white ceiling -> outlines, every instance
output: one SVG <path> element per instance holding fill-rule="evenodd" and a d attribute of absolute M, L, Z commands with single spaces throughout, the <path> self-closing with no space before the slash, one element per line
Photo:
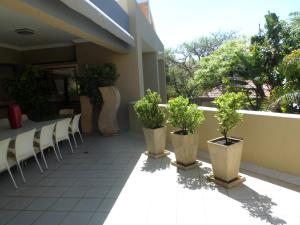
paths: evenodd
<path fill-rule="evenodd" d="M 0 46 L 7 45 L 18 49 L 27 49 L 34 48 L 40 46 L 55 45 L 72 44 L 72 41 L 78 39 L 77 37 L 67 33 L 54 28 L 46 24 L 40 22 L 30 17 L 21 14 L 4 7 L 0 5 Z M 29 28 L 35 31 L 35 35 L 21 35 L 16 33 L 15 30 L 21 28 Z"/>

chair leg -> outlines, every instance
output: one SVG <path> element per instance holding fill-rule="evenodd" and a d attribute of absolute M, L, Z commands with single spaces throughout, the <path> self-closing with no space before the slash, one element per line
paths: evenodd
<path fill-rule="evenodd" d="M 73 154 L 74 152 L 70 139 L 68 137 L 68 141 L 71 149 L 71 151 Z"/>
<path fill-rule="evenodd" d="M 62 157 L 61 152 L 57 141 L 56 144 L 60 158 L 62 159 Z"/>
<path fill-rule="evenodd" d="M 52 147 L 54 151 L 55 155 L 57 159 L 57 161 L 61 161 L 60 160 L 56 151 L 56 149 L 54 145 L 52 145 Z"/>
<path fill-rule="evenodd" d="M 10 168 L 7 164 L 7 169 L 13 183 L 15 188 L 17 189 L 18 187 L 11 172 Z"/>
<path fill-rule="evenodd" d="M 74 133 L 72 135 L 75 145 L 76 149 L 77 148 L 77 144 Z"/>
<path fill-rule="evenodd" d="M 80 138 L 83 144 L 83 139 L 80 131 L 78 131 Z"/>
<path fill-rule="evenodd" d="M 25 177 L 24 177 L 22 169 L 20 165 L 20 163 L 21 162 L 17 161 L 17 165 L 19 169 L 24 183 L 26 183 Z"/>
<path fill-rule="evenodd" d="M 41 167 L 36 155 L 34 153 L 34 157 L 36 161 L 41 173 L 43 173 L 43 169 Z"/>
<path fill-rule="evenodd" d="M 48 166 L 45 158 L 43 150 L 41 148 L 41 155 L 43 159 L 46 169 L 48 170 Z"/>

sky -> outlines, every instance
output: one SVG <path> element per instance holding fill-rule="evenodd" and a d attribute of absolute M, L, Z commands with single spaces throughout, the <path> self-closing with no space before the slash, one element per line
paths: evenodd
<path fill-rule="evenodd" d="M 184 42 L 192 40 L 198 37 L 204 36 L 210 33 L 220 31 L 236 31 L 241 35 L 245 35 L 249 36 L 257 33 L 259 24 L 264 25 L 264 16 L 269 11 L 274 12 L 278 15 L 280 19 L 288 19 L 289 12 L 300 11 L 300 0 L 149 0 L 152 14 L 156 30 L 165 47 L 175 47 Z"/>

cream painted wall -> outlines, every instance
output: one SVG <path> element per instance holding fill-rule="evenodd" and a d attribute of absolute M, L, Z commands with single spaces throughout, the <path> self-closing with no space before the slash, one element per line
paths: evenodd
<path fill-rule="evenodd" d="M 24 51 L 20 52 L 22 57 L 22 62 L 25 64 L 35 64 L 44 63 L 42 64 L 49 63 L 72 62 L 76 62 L 76 56 L 75 47 L 73 46 L 69 46 L 65 47 L 55 48 L 41 49 Z"/>
<path fill-rule="evenodd" d="M 159 78 L 159 84 L 160 94 L 162 99 L 162 103 L 167 103 L 167 89 L 166 82 L 165 65 L 165 61 L 161 59 L 159 59 L 158 62 Z"/>
<path fill-rule="evenodd" d="M 21 56 L 19 51 L 7 48 L 0 47 L 0 64 L 16 64 L 21 62 Z"/>
<path fill-rule="evenodd" d="M 242 159 L 245 162 L 253 163 L 260 166 L 298 176 L 300 176 L 300 140 L 299 136 L 300 124 L 300 115 L 296 115 L 286 114 L 257 112 L 251 111 L 240 111 L 243 113 L 244 119 L 241 124 L 230 132 L 230 136 L 241 137 L 244 139 L 244 145 Z M 207 140 L 208 140 L 221 136 L 217 129 L 218 129 L 218 124 L 215 116 L 215 109 L 207 107 L 199 107 L 204 109 L 205 120 L 199 129 L 199 150 L 207 150 Z M 135 115 L 131 105 L 129 112 L 130 112 L 130 127 L 132 132 L 141 132 L 141 126 Z M 170 135 L 168 135 L 168 141 L 170 144 Z M 170 131 L 173 129 L 168 126 L 168 130 Z"/>
<path fill-rule="evenodd" d="M 156 52 L 153 52 L 149 53 L 143 53 L 143 70 L 144 82 L 144 86 L 145 92 L 147 89 L 151 89 L 153 91 L 160 92 L 159 84 L 159 80 L 158 61 Z"/>

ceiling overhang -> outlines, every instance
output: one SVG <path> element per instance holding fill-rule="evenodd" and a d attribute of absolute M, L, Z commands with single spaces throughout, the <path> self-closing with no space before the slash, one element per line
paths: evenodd
<path fill-rule="evenodd" d="M 100 9 L 90 1 L 88 0 L 59 0 L 62 2 L 70 8 L 88 18 L 98 25 L 117 37 L 131 46 L 134 46 L 134 39 L 129 33 L 113 20 L 108 16 Z"/>

